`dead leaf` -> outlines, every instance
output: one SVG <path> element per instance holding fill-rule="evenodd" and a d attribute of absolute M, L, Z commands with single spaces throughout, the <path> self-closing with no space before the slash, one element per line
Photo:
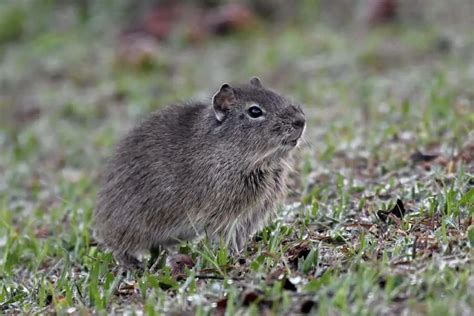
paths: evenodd
<path fill-rule="evenodd" d="M 367 20 L 368 24 L 373 25 L 385 24 L 386 23 L 391 22 L 395 19 L 397 15 L 398 5 L 397 0 L 369 0 L 367 3 L 365 8 L 366 12 Z"/>
<path fill-rule="evenodd" d="M 117 290 L 117 294 L 120 295 L 127 296 L 132 295 L 138 292 L 138 287 L 136 282 L 132 281 L 123 281 L 119 286 Z"/>
<path fill-rule="evenodd" d="M 185 272 L 186 268 L 190 269 L 194 267 L 195 263 L 191 257 L 187 255 L 183 254 L 176 254 L 178 255 L 173 255 L 169 257 L 168 258 L 167 263 L 171 268 L 171 273 L 173 277 L 177 280 L 181 279 L 181 278 L 185 277 Z"/>
<path fill-rule="evenodd" d="M 298 244 L 288 250 L 287 255 L 288 261 L 293 264 L 297 264 L 299 258 L 303 258 L 303 259 L 307 257 L 311 250 L 311 249 L 310 245 L 308 241 L 304 241 Z"/>
<path fill-rule="evenodd" d="M 266 280 L 267 284 L 269 284 L 273 283 L 273 281 L 277 280 L 281 280 L 285 277 L 286 271 L 287 271 L 285 267 L 280 267 L 276 269 L 268 274 L 267 275 Z"/>
<path fill-rule="evenodd" d="M 460 152 L 459 153 L 456 158 L 458 159 L 456 160 L 461 160 L 465 163 L 469 164 L 474 162 L 474 143 L 468 143 L 468 144 L 461 148 Z"/>
<path fill-rule="evenodd" d="M 224 316 L 226 312 L 227 302 L 227 298 L 223 298 L 216 302 L 216 306 L 215 310 L 214 315 L 219 316 Z"/>
<path fill-rule="evenodd" d="M 229 3 L 209 12 L 205 17 L 206 24 L 211 32 L 218 35 L 224 35 L 231 32 L 247 30 L 251 28 L 256 23 L 256 18 L 251 10 L 242 4 L 234 3 Z"/>
<path fill-rule="evenodd" d="M 143 23 L 143 27 L 146 33 L 150 34 L 156 38 L 162 40 L 168 38 L 174 27 L 178 21 L 182 16 L 187 6 L 176 2 L 174 3 L 168 1 L 164 3 L 156 6 L 145 16 Z"/>
<path fill-rule="evenodd" d="M 355 223 L 343 224 L 344 227 L 349 228 L 363 228 L 368 229 L 372 228 L 373 224 L 374 223 L 366 222 L 357 222 L 359 223 Z"/>
<path fill-rule="evenodd" d="M 210 35 L 224 35 L 233 32 L 248 30 L 254 26 L 257 19 L 256 16 L 250 8 L 241 3 L 231 3 L 211 8 L 190 3 L 178 3 L 168 1 L 153 7 L 145 16 L 140 24 L 127 32 L 141 33 L 149 36 L 156 40 L 162 41 L 169 38 L 177 31 L 184 32 L 190 42 L 199 43 Z"/>
<path fill-rule="evenodd" d="M 242 303 L 244 306 L 248 306 L 253 303 L 256 302 L 261 299 L 261 293 L 256 292 L 258 291 L 251 290 L 247 290 L 249 291 L 244 292 L 242 296 L 243 297 L 242 302 Z"/>
<path fill-rule="evenodd" d="M 40 238 L 40 239 L 49 237 L 51 234 L 51 232 L 49 228 L 47 227 L 40 227 L 36 229 L 34 233 L 35 235 L 35 237 Z"/>

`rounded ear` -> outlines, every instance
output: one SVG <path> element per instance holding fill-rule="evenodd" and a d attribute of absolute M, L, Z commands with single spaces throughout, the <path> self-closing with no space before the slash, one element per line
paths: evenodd
<path fill-rule="evenodd" d="M 235 97 L 233 88 L 228 84 L 224 83 L 216 94 L 214 94 L 212 101 L 216 118 L 220 123 L 224 119 L 227 113 L 235 102 Z"/>
<path fill-rule="evenodd" d="M 259 88 L 262 88 L 263 86 L 259 78 L 257 77 L 252 77 L 250 81 L 250 84 Z"/>

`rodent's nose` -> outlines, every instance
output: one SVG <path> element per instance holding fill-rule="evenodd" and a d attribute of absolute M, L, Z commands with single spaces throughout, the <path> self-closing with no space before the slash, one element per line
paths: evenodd
<path fill-rule="evenodd" d="M 305 125 L 305 121 L 304 117 L 300 116 L 298 116 L 292 123 L 293 127 L 297 128 L 298 129 L 302 129 Z"/>

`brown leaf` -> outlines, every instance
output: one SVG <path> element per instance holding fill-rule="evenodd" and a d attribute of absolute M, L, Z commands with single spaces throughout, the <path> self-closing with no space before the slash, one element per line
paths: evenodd
<path fill-rule="evenodd" d="M 256 302 L 261 299 L 261 293 L 256 292 L 258 291 L 249 290 L 245 292 L 244 292 L 242 296 L 243 297 L 242 302 L 242 303 L 244 306 L 248 306 L 253 303 Z"/>
<path fill-rule="evenodd" d="M 123 281 L 119 286 L 117 290 L 117 294 L 120 295 L 127 296 L 132 295 L 138 292 L 138 287 L 136 282 L 132 281 Z"/>
<path fill-rule="evenodd" d="M 366 5 L 366 14 L 369 25 L 375 25 L 387 23 L 392 21 L 396 18 L 398 6 L 397 0 L 369 0 Z"/>
<path fill-rule="evenodd" d="M 297 244 L 293 247 L 288 250 L 287 255 L 288 261 L 293 264 L 297 263 L 299 258 L 306 258 L 309 253 L 310 253 L 311 249 L 310 245 L 308 241 L 304 241 L 302 242 Z"/>
<path fill-rule="evenodd" d="M 277 280 L 281 280 L 285 277 L 286 271 L 287 271 L 285 267 L 280 267 L 276 269 L 267 274 L 266 280 L 267 284 L 269 284 L 273 283 L 273 281 Z"/>
<path fill-rule="evenodd" d="M 469 143 L 460 149 L 460 151 L 456 158 L 468 164 L 474 162 L 474 143 Z"/>
<path fill-rule="evenodd" d="M 149 11 L 138 26 L 134 27 L 130 31 L 146 34 L 160 41 L 168 39 L 176 30 L 183 31 L 189 40 L 194 43 L 199 43 L 211 34 L 221 35 L 239 31 L 247 30 L 255 25 L 256 15 L 248 7 L 241 3 L 232 3 L 226 4 L 213 8 L 208 8 L 192 3 L 181 3 L 168 1 L 156 6 Z"/>
<path fill-rule="evenodd" d="M 176 2 L 168 2 L 155 6 L 145 17 L 143 23 L 143 27 L 145 31 L 160 40 L 168 38 L 173 29 L 176 24 L 181 18 L 186 8 L 187 7 Z"/>
<path fill-rule="evenodd" d="M 255 24 L 256 18 L 252 11 L 242 4 L 234 3 L 229 3 L 209 12 L 205 17 L 206 24 L 212 33 L 220 35 L 227 34 L 231 32 L 247 30 L 251 28 Z"/>
<path fill-rule="evenodd" d="M 373 224 L 374 223 L 366 222 L 359 222 L 355 223 L 343 224 L 344 227 L 351 228 L 364 228 L 368 229 L 372 228 Z"/>
<path fill-rule="evenodd" d="M 216 307 L 214 313 L 214 315 L 219 316 L 224 316 L 226 312 L 227 302 L 227 298 L 223 298 L 216 302 Z"/>
<path fill-rule="evenodd" d="M 187 255 L 183 254 L 176 254 L 178 255 L 173 255 L 168 258 L 168 264 L 171 268 L 171 273 L 174 278 L 177 279 L 183 278 L 185 276 L 185 272 L 186 268 L 190 269 L 194 267 L 195 263 L 191 257 Z"/>
<path fill-rule="evenodd" d="M 36 229 L 34 233 L 36 237 L 41 239 L 42 238 L 46 238 L 50 236 L 51 234 L 51 232 L 49 228 L 47 227 L 40 227 Z"/>

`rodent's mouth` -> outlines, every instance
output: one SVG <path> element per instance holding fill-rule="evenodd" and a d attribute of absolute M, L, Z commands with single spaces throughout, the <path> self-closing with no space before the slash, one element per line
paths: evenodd
<path fill-rule="evenodd" d="M 286 146 L 296 147 L 298 144 L 301 137 L 303 133 L 303 130 L 299 130 L 301 131 L 297 131 L 296 135 L 293 136 L 288 138 L 283 141 L 283 145 Z"/>
<path fill-rule="evenodd" d="M 298 143 L 298 141 L 299 137 L 298 139 L 289 141 L 289 143 L 288 144 L 292 146 L 296 146 Z"/>
<path fill-rule="evenodd" d="M 298 144 L 298 140 L 301 138 L 299 137 L 295 139 L 292 139 L 284 140 L 282 143 L 283 146 L 294 147 L 296 147 Z"/>

